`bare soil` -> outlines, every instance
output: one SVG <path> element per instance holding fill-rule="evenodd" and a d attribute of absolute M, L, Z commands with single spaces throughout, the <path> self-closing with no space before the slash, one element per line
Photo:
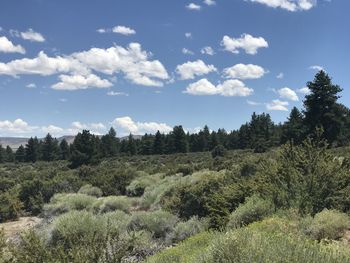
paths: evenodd
<path fill-rule="evenodd" d="M 0 223 L 0 229 L 3 229 L 6 238 L 9 239 L 15 238 L 17 236 L 21 233 L 34 227 L 42 222 L 42 219 L 37 217 L 22 217 L 18 219 L 20 220 L 10 222 L 2 223 Z"/>

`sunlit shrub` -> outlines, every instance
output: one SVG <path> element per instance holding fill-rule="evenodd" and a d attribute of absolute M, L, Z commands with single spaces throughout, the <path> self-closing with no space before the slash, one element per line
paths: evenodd
<path fill-rule="evenodd" d="M 88 184 L 83 186 L 79 189 L 78 193 L 79 193 L 92 196 L 97 197 L 101 197 L 103 193 L 102 192 L 100 188 L 92 186 L 93 185 Z"/>

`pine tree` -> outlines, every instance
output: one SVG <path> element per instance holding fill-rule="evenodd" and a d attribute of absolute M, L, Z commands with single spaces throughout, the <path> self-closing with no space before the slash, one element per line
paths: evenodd
<path fill-rule="evenodd" d="M 163 154 L 164 152 L 164 140 L 162 135 L 159 130 L 158 130 L 155 136 L 153 143 L 153 154 Z"/>
<path fill-rule="evenodd" d="M 15 154 L 15 160 L 18 162 L 24 162 L 26 159 L 26 152 L 24 147 L 22 146 L 24 145 L 20 145 Z"/>
<path fill-rule="evenodd" d="M 332 83 L 331 79 L 325 71 L 322 70 L 317 73 L 313 81 L 306 84 L 310 90 L 310 94 L 305 96 L 304 105 L 305 109 L 304 113 L 305 117 L 305 124 L 307 128 L 307 132 L 311 134 L 314 133 L 317 127 L 322 127 L 324 131 L 324 137 L 330 144 L 337 140 L 346 121 L 346 112 L 337 102 L 339 94 L 342 90 L 339 86 Z"/>
<path fill-rule="evenodd" d="M 127 147 L 127 152 L 129 155 L 133 155 L 137 154 L 137 148 L 136 143 L 134 139 L 132 134 L 130 134 L 128 138 Z"/>
<path fill-rule="evenodd" d="M 175 126 L 172 131 L 171 136 L 173 139 L 173 145 L 174 153 L 184 153 L 188 152 L 188 143 L 185 132 L 184 131 L 181 125 L 177 126 Z"/>
<path fill-rule="evenodd" d="M 112 126 L 107 134 L 101 137 L 101 143 L 102 153 L 104 157 L 112 157 L 117 155 L 119 146 L 119 140 L 116 136 L 116 132 Z"/>
<path fill-rule="evenodd" d="M 60 159 L 63 160 L 68 160 L 70 156 L 70 149 L 68 144 L 66 140 L 67 139 L 63 139 L 60 143 L 59 145 L 60 153 Z"/>
<path fill-rule="evenodd" d="M 0 145 L 0 163 L 3 163 L 4 162 L 6 158 L 5 154 L 5 150 L 1 144 Z"/>
<path fill-rule="evenodd" d="M 44 139 L 41 146 L 41 156 L 42 160 L 47 161 L 52 161 L 57 159 L 59 150 L 58 147 L 58 143 L 56 139 L 55 139 L 48 133 Z"/>
<path fill-rule="evenodd" d="M 31 137 L 28 141 L 25 147 L 25 160 L 28 162 L 33 162 L 33 163 L 37 161 L 38 160 L 39 150 L 39 142 L 37 138 L 38 137 Z"/>
<path fill-rule="evenodd" d="M 303 140 L 305 136 L 305 132 L 304 121 L 302 113 L 295 107 L 294 106 L 287 121 L 283 126 L 283 128 L 281 140 L 282 143 L 285 143 L 289 141 L 293 141 L 294 144 L 300 144 Z"/>
<path fill-rule="evenodd" d="M 8 162 L 12 162 L 16 159 L 15 158 L 13 151 L 10 146 L 7 146 L 6 149 L 6 160 L 4 161 Z"/>

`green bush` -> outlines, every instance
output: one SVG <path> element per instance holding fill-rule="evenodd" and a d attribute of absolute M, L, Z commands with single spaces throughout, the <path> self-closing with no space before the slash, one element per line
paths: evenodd
<path fill-rule="evenodd" d="M 309 218 L 306 223 L 306 227 L 304 228 L 304 232 L 308 235 L 317 240 L 326 239 L 331 239 L 335 240 L 341 238 L 345 230 L 350 228 L 350 219 L 348 215 L 335 210 L 328 210 L 326 209 L 321 212 L 315 215 L 313 219 Z"/>
<path fill-rule="evenodd" d="M 170 239 L 172 243 L 178 243 L 178 242 L 186 239 L 189 237 L 208 229 L 209 224 L 208 220 L 202 219 L 198 219 L 198 217 L 193 217 L 188 220 L 189 221 L 184 221 L 180 222 L 174 227 L 173 231 L 169 236 L 168 238 Z"/>
<path fill-rule="evenodd" d="M 93 185 L 88 184 L 83 186 L 79 189 L 78 193 L 92 196 L 97 197 L 97 198 L 102 196 L 103 193 L 102 192 L 100 188 L 92 186 Z"/>
<path fill-rule="evenodd" d="M 93 206 L 93 211 L 96 213 L 105 213 L 120 210 L 128 213 L 132 206 L 133 206 L 137 203 L 137 199 L 131 198 L 124 196 L 110 196 L 106 197 L 103 197 L 96 200 L 92 206 Z"/>
<path fill-rule="evenodd" d="M 269 215 L 273 212 L 273 205 L 270 201 L 262 199 L 255 195 L 248 198 L 247 199 L 244 204 L 239 205 L 235 211 L 231 213 L 227 227 L 230 228 L 237 228 L 242 226 L 247 225 L 253 222 L 261 220 L 265 217 Z"/>
<path fill-rule="evenodd" d="M 129 224 L 129 228 L 135 231 L 144 230 L 148 231 L 152 234 L 154 238 L 165 238 L 167 234 L 171 232 L 178 221 L 178 218 L 170 213 L 165 211 L 158 210 L 153 212 L 147 212 L 141 211 L 133 213 Z"/>

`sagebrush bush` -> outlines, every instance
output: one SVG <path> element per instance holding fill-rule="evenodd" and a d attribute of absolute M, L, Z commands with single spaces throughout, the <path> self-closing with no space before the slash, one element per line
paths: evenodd
<path fill-rule="evenodd" d="M 92 206 L 95 213 L 104 213 L 111 212 L 119 210 L 126 212 L 130 211 L 131 207 L 137 204 L 137 199 L 131 198 L 124 196 L 109 196 L 107 197 L 103 197 L 96 200 Z"/>
<path fill-rule="evenodd" d="M 173 230 L 169 235 L 168 238 L 172 243 L 176 243 L 201 232 L 208 229 L 209 224 L 208 220 L 204 219 L 198 219 L 198 217 L 193 217 L 186 221 L 182 221 L 177 224 L 176 225 Z"/>
<path fill-rule="evenodd" d="M 254 195 L 246 199 L 245 203 L 239 205 L 235 211 L 231 213 L 227 227 L 230 228 L 237 228 L 242 226 L 247 225 L 253 222 L 261 220 L 265 217 L 273 212 L 273 206 L 272 202 L 263 199 L 258 196 Z"/>
<path fill-rule="evenodd" d="M 159 210 L 158 211 L 150 212 L 139 211 L 133 213 L 129 224 L 129 228 L 135 231 L 142 230 L 146 230 L 152 233 L 153 237 L 158 238 L 165 238 L 167 234 L 171 232 L 179 219 L 174 215 L 168 212 Z"/>
<path fill-rule="evenodd" d="M 146 188 L 153 185 L 157 184 L 161 179 L 161 175 L 160 174 L 156 174 L 154 175 L 141 175 L 130 183 L 130 185 L 126 187 L 127 194 L 130 196 L 142 196 L 144 193 Z"/>
<path fill-rule="evenodd" d="M 350 219 L 348 215 L 340 212 L 336 210 L 328 210 L 326 209 L 321 212 L 316 214 L 313 219 L 310 217 L 304 220 L 304 232 L 308 235 L 317 240 L 326 239 L 331 239 L 335 240 L 341 237 L 346 229 L 350 229 Z"/>
<path fill-rule="evenodd" d="M 88 184 L 83 186 L 79 189 L 78 193 L 79 193 L 96 197 L 101 197 L 102 195 L 103 194 L 101 189 L 97 187 L 92 186 L 91 184 Z"/>
<path fill-rule="evenodd" d="M 91 209 L 93 204 L 96 200 L 96 198 L 92 196 L 81 194 L 69 193 L 71 194 L 55 194 L 51 199 L 49 204 L 45 205 L 43 210 L 45 216 L 50 217 L 58 215 L 73 210 L 89 210 Z"/>

